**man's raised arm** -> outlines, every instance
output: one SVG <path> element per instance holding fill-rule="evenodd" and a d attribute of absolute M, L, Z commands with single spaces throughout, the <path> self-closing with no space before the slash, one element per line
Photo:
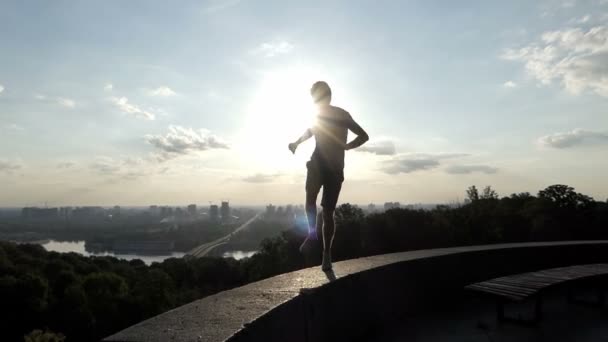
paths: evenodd
<path fill-rule="evenodd" d="M 310 128 L 304 132 L 300 138 L 299 138 L 294 142 L 289 144 L 288 146 L 289 150 L 293 153 L 295 153 L 295 151 L 298 146 L 298 145 L 312 137 L 312 132 Z"/>
<path fill-rule="evenodd" d="M 356 148 L 362 145 L 369 140 L 369 137 L 367 133 L 351 118 L 349 121 L 348 129 L 357 135 L 357 137 L 345 146 L 345 150 L 348 150 Z"/>

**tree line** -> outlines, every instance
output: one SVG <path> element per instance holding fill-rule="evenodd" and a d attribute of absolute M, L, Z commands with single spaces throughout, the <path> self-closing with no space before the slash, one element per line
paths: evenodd
<path fill-rule="evenodd" d="M 0 322 L 5 340 L 46 341 L 95 341 L 152 316 L 208 295 L 278 274 L 320 264 L 320 244 L 309 254 L 301 254 L 298 249 L 303 237 L 303 231 L 294 227 L 261 242 L 258 253 L 250 258 L 239 260 L 222 258 L 179 259 L 173 258 L 147 266 L 140 260 L 127 261 L 110 257 L 87 257 L 74 253 L 47 252 L 42 246 L 0 242 Z M 474 185 L 467 190 L 467 203 L 457 206 L 438 206 L 431 210 L 401 208 L 365 215 L 361 208 L 345 203 L 336 210 L 337 235 L 334 244 L 334 259 L 339 260 L 392 252 L 463 245 L 551 240 L 608 239 L 608 203 L 597 201 L 564 185 L 555 185 L 542 190 L 535 196 L 528 193 L 513 194 L 502 198 L 489 186 L 479 191 Z"/>

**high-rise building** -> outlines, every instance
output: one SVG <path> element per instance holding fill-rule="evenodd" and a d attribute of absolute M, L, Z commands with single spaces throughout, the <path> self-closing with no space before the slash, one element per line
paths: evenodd
<path fill-rule="evenodd" d="M 400 203 L 398 202 L 386 202 L 384 205 L 384 210 L 397 209 L 401 207 Z"/>
<path fill-rule="evenodd" d="M 59 210 L 59 214 L 60 218 L 66 220 L 70 220 L 72 216 L 72 211 L 73 211 L 72 207 L 61 207 Z"/>
<path fill-rule="evenodd" d="M 270 204 L 266 206 L 266 208 L 265 215 L 267 219 L 270 219 L 275 217 L 276 212 L 276 208 L 274 205 Z"/>
<path fill-rule="evenodd" d="M 209 210 L 209 218 L 211 221 L 215 221 L 215 222 L 219 220 L 219 207 L 216 205 L 210 205 Z"/>
<path fill-rule="evenodd" d="M 162 218 L 166 218 L 172 216 L 173 216 L 173 212 L 174 212 L 172 207 L 164 206 L 160 208 L 160 217 Z"/>
<path fill-rule="evenodd" d="M 88 206 L 84 207 L 80 207 L 73 209 L 72 213 L 72 217 L 77 220 L 82 220 L 99 219 L 104 217 L 105 213 L 104 208 L 96 206 Z"/>
<path fill-rule="evenodd" d="M 187 211 L 189 215 L 193 217 L 196 216 L 197 212 L 197 206 L 195 204 L 191 204 L 187 206 Z"/>
<path fill-rule="evenodd" d="M 58 208 L 43 208 L 31 207 L 27 207 L 22 209 L 22 218 L 27 219 L 50 219 L 57 218 L 59 214 Z"/>
<path fill-rule="evenodd" d="M 230 220 L 230 209 L 229 202 L 227 201 L 222 201 L 221 204 L 221 210 L 220 212 L 222 221 L 226 222 Z"/>

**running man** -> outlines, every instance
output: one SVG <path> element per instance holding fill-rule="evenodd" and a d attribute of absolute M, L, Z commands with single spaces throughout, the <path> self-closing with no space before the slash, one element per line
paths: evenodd
<path fill-rule="evenodd" d="M 316 239 L 317 223 L 317 208 L 316 203 L 319 192 L 323 187 L 323 192 L 321 204 L 322 208 L 323 251 L 322 266 L 323 272 L 332 270 L 331 257 L 331 248 L 335 233 L 334 213 L 344 177 L 344 161 L 345 151 L 359 147 L 369 139 L 367 134 L 353 119 L 349 113 L 341 108 L 331 105 L 331 90 L 327 82 L 319 81 L 314 83 L 310 91 L 313 100 L 319 109 L 316 124 L 311 128 L 307 129 L 299 139 L 288 145 L 289 150 L 294 154 L 299 144 L 315 136 L 316 146 L 311 158 L 307 163 L 306 196 L 306 210 L 308 221 L 308 235 L 300 248 L 301 252 L 309 240 Z M 358 136 L 347 144 L 348 129 Z"/>

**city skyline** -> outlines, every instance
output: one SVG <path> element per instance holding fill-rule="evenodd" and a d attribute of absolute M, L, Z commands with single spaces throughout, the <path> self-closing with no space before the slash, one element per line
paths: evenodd
<path fill-rule="evenodd" d="M 496 2 L 474 1 L 460 2 L 388 1 L 380 4 L 358 1 L 287 3 L 276 1 L 216 0 L 203 2 L 185 1 L 178 6 L 143 1 L 90 3 L 5 1 L 0 4 L 0 179 L 0 207 L 36 206 L 47 202 L 56 206 L 100 205 L 145 206 L 155 202 L 169 204 L 207 203 L 206 198 L 227 198 L 236 205 L 264 205 L 270 203 L 304 203 L 305 165 L 315 143 L 307 141 L 293 156 L 286 147 L 311 124 L 314 112 L 308 93 L 311 83 L 320 79 L 328 81 L 334 92 L 334 103 L 348 110 L 370 135 L 370 142 L 346 156 L 345 183 L 339 203 L 447 203 L 465 200 L 468 185 L 491 186 L 503 197 L 518 192 L 536 193 L 552 184 L 566 184 L 602 202 L 608 198 L 608 183 L 603 180 L 608 171 L 608 117 L 605 112 L 608 91 L 608 0 L 560 0 Z"/>

